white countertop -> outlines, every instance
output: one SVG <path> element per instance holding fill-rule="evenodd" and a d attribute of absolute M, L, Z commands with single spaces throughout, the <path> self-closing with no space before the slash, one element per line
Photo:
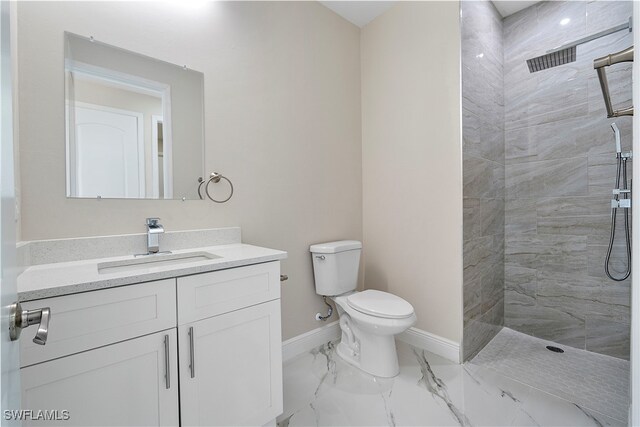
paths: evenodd
<path fill-rule="evenodd" d="M 280 260 L 288 257 L 286 252 L 245 244 L 232 244 L 226 245 L 186 249 L 173 251 L 172 254 L 178 254 L 196 252 L 207 252 L 219 256 L 220 258 L 171 265 L 136 268 L 135 270 L 106 273 L 98 273 L 98 263 L 137 259 L 142 257 L 128 256 L 94 259 L 80 261 L 45 264 L 28 267 L 18 278 L 18 301 L 27 301 L 132 284 L 201 273 L 266 262 Z"/>

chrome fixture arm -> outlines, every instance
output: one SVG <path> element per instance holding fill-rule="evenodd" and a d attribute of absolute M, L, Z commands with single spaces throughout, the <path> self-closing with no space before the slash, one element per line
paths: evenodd
<path fill-rule="evenodd" d="M 610 118 L 624 116 L 633 116 L 635 107 L 631 106 L 617 110 L 613 110 L 606 74 L 605 67 L 624 62 L 633 62 L 634 58 L 634 47 L 632 46 L 619 52 L 602 57 L 594 60 L 594 68 L 597 72 L 607 112 L 607 117 Z"/>
<path fill-rule="evenodd" d="M 526 60 L 530 73 L 536 72 L 577 61 L 577 47 L 583 44 L 600 38 L 626 29 L 632 32 L 632 18 L 630 17 L 628 22 L 599 32 L 574 41 L 563 44 L 555 48 L 548 50 L 545 54 L 532 58 Z"/>
<path fill-rule="evenodd" d="M 632 17 L 629 17 L 628 22 L 619 25 L 599 32 L 574 41 L 572 42 L 566 43 L 553 49 L 547 51 L 546 53 L 548 54 L 557 52 L 589 42 L 614 33 L 627 29 L 631 32 L 633 28 Z"/>

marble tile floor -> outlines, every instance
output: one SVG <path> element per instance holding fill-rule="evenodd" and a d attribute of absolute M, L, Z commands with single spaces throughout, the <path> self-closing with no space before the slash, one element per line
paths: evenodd
<path fill-rule="evenodd" d="M 493 369 L 471 362 L 461 365 L 453 363 L 433 354 L 398 341 L 400 374 L 394 379 L 382 379 L 368 375 L 344 362 L 335 352 L 335 343 L 328 343 L 286 363 L 284 367 L 284 411 L 277 421 L 279 427 L 308 426 L 565 426 L 624 426 L 627 422 L 585 408 L 571 401 L 560 398 L 500 374 Z"/>
<path fill-rule="evenodd" d="M 630 375 L 630 361 L 557 344 L 521 333 L 504 327 L 479 353 L 471 362 L 475 365 L 486 368 L 520 382 L 573 402 L 590 411 L 595 411 L 623 421 L 627 419 L 629 403 Z M 565 353 L 555 353 L 545 349 L 549 344 L 563 349 Z"/>

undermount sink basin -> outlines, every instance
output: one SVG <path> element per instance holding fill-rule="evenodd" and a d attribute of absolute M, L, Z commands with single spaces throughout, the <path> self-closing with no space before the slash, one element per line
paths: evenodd
<path fill-rule="evenodd" d="M 159 255 L 146 255 L 138 258 L 118 261 L 99 263 L 97 267 L 99 273 L 104 274 L 129 271 L 144 269 L 155 267 L 160 267 L 198 262 L 221 258 L 220 256 L 207 252 L 192 252 L 190 253 Z"/>

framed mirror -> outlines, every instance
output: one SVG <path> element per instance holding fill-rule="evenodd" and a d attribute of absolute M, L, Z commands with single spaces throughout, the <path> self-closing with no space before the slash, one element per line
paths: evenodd
<path fill-rule="evenodd" d="M 65 109 L 66 131 L 66 197 L 81 198 L 180 199 L 197 199 L 198 178 L 204 176 L 204 146 L 203 73 L 70 33 L 65 33 Z"/>

